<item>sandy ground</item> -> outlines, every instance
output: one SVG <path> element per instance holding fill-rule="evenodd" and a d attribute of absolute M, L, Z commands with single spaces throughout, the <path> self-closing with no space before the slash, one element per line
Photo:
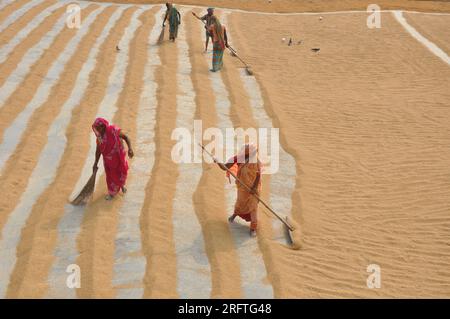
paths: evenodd
<path fill-rule="evenodd" d="M 450 67 L 409 35 L 390 13 L 382 13 L 382 29 L 367 29 L 365 13 L 326 15 L 320 22 L 318 15 L 280 16 L 233 12 L 228 15 L 231 43 L 252 67 L 263 94 L 265 110 L 280 129 L 282 147 L 295 159 L 297 176 L 292 201 L 292 216 L 301 226 L 303 249 L 293 250 L 273 240 L 272 219 L 260 211 L 260 228 L 257 243 L 267 271 L 266 283 L 271 285 L 276 298 L 334 297 L 450 297 L 449 190 L 450 139 L 448 106 Z M 52 285 L 48 280 L 59 238 L 57 227 L 88 155 L 92 121 L 107 91 L 112 66 L 118 54 L 115 50 L 137 7 L 126 9 L 101 47 L 81 102 L 74 108 L 66 132 L 67 146 L 59 163 L 55 163 L 56 176 L 34 203 L 25 224 L 16 226 L 20 237 L 13 270 L 6 282 L 0 283 L 7 287 L 4 298 L 46 298 Z M 176 128 L 177 78 L 179 49 L 166 41 L 157 52 L 162 64 L 156 68 L 157 100 L 155 135 L 155 160 L 140 216 L 142 254 L 146 260 L 145 274 L 142 280 L 143 296 L 147 298 L 179 298 L 172 210 L 178 176 L 177 165 L 170 160 L 172 130 Z M 91 48 L 117 7 L 108 7 L 100 13 L 68 62 L 45 102 L 33 113 L 13 154 L 6 162 L 0 177 L 0 230 L 6 227 L 27 186 L 47 141 L 48 130 L 75 85 L 78 72 L 87 59 Z M 211 272 L 211 297 L 236 298 L 245 296 L 236 246 L 228 225 L 223 172 L 204 163 L 201 178 L 193 197 L 194 213 L 200 224 Z M 86 298 L 116 297 L 118 288 L 113 285 L 114 244 L 123 196 L 107 203 L 102 199 L 107 186 L 101 175 L 93 200 L 86 206 L 76 243 L 76 262 L 83 270 L 81 289 L 77 289 L 76 296 Z M 140 24 L 130 41 L 129 58 L 113 121 L 136 140 L 137 105 L 144 86 L 142 65 L 149 59 L 146 41 L 159 6 L 140 15 Z M 214 107 L 216 101 L 202 49 L 201 25 L 187 13 L 183 18 L 192 69 L 191 77 L 195 92 L 195 118 L 203 120 L 204 127 L 217 126 L 221 115 Z M 5 131 L 30 102 L 42 83 L 51 63 L 77 32 L 66 27 L 33 66 L 23 81 L 0 109 L 0 136 L 2 144 Z M 249 96 L 240 77 L 241 63 L 227 54 L 221 78 L 232 102 L 229 117 L 234 127 L 255 127 L 256 123 Z M 364 5 L 357 1 L 300 3 L 296 1 L 274 2 L 269 6 L 261 1 L 243 2 L 217 1 L 225 7 L 277 12 L 364 9 Z M 7 83 L 18 62 L 51 28 L 63 10 L 58 9 L 41 23 L 0 65 L 0 85 Z M 404 14 L 408 22 L 448 54 L 450 16 Z M 42 9 L 55 2 L 45 0 L 0 33 L 1 44 L 7 43 Z M 393 1 L 391 5 L 413 10 L 446 11 L 449 3 L 429 1 Z M 382 272 L 382 289 L 367 289 L 368 264 L 379 264 Z M 0 11 L 0 24 L 27 1 L 18 0 Z M 263 198 L 267 200 L 270 194 L 270 176 L 264 176 Z M 82 13 L 83 19 L 99 6 L 91 3 Z M 280 40 L 293 37 L 295 46 L 288 46 Z M 244 32 L 236 32 L 251 20 L 253 25 Z M 140 177 L 130 172 L 130 182 Z M 320 53 L 311 52 L 312 47 L 320 47 Z M 0 242 L 6 235 L 0 232 Z"/>
<path fill-rule="evenodd" d="M 366 264 L 376 263 L 382 266 L 385 283 L 379 296 L 432 296 L 434 289 L 440 290 L 443 297 L 449 294 L 447 278 L 436 279 L 447 271 L 440 267 L 450 262 L 449 249 L 445 233 L 449 226 L 447 218 L 448 203 L 445 199 L 445 189 L 448 184 L 446 169 L 449 158 L 441 153 L 448 142 L 448 136 L 446 104 L 450 96 L 446 88 L 450 69 L 436 57 L 427 58 L 429 51 L 405 33 L 390 14 L 382 14 L 382 29 L 369 31 L 364 24 L 365 15 L 354 14 L 342 16 L 329 15 L 320 23 L 316 17 L 288 18 L 273 17 L 269 18 L 253 17 L 256 24 L 268 26 L 256 31 L 249 31 L 245 39 L 238 38 L 238 45 L 251 64 L 260 66 L 257 77 L 263 84 L 268 99 L 279 122 L 289 147 L 295 155 L 301 172 L 295 209 L 303 227 L 305 247 L 299 255 L 288 251 L 278 257 L 289 268 L 284 271 L 286 282 L 290 283 L 282 296 L 302 295 L 313 296 L 377 296 L 376 292 L 357 284 L 365 275 Z M 441 17 L 435 24 L 429 24 L 429 29 L 433 28 L 435 37 L 445 41 L 445 31 L 437 26 L 445 20 L 449 23 L 449 17 Z M 291 47 L 280 44 L 280 34 L 304 40 L 304 44 Z M 237 26 L 249 17 L 245 15 L 233 15 L 231 22 Z M 265 42 L 265 53 L 249 49 Z M 310 47 L 321 47 L 320 54 L 315 54 L 310 51 Z M 345 30 L 334 26 L 346 24 Z"/>
<path fill-rule="evenodd" d="M 431 41 L 437 45 L 446 52 L 450 52 L 450 30 L 446 26 L 449 20 L 449 16 L 433 16 L 423 15 L 411 13 L 406 13 L 405 16 L 408 20 L 411 25 L 423 35 Z"/>
<path fill-rule="evenodd" d="M 190 5 L 211 6 L 219 8 L 229 8 L 246 10 L 251 11 L 288 13 L 297 12 L 313 12 L 334 11 L 357 10 L 361 10 L 365 11 L 369 5 L 374 3 L 373 1 L 359 0 L 337 0 L 333 1 L 325 0 L 308 1 L 304 0 L 273 0 L 270 2 L 267 0 L 254 0 L 250 1 L 234 0 L 216 0 L 212 1 L 198 0 L 181 0 L 177 1 L 172 1 L 176 4 Z M 428 0 L 424 1 L 406 0 L 382 0 L 375 3 L 383 10 L 394 9 L 399 9 L 415 11 L 446 12 L 450 12 L 450 3 L 443 1 L 432 1 Z M 141 4 L 158 4 L 162 1 L 152 0 L 100 0 L 100 2 L 130 3 Z"/>

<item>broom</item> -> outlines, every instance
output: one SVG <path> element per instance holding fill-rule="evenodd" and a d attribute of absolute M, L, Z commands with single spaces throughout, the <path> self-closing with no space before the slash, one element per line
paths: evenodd
<path fill-rule="evenodd" d="M 252 194 L 258 201 L 264 205 L 267 210 L 268 210 L 282 222 L 286 228 L 289 240 L 292 248 L 297 250 L 301 248 L 301 241 L 299 232 L 297 231 L 299 228 L 297 224 L 286 216 L 283 218 L 273 210 L 256 194 Z M 242 185 L 247 189 L 247 191 L 251 192 L 251 189 L 243 182 L 230 170 L 225 166 L 223 167 Z M 213 159 L 215 163 L 218 163 L 214 156 L 204 148 L 204 146 L 199 143 L 202 149 Z"/>
<path fill-rule="evenodd" d="M 165 30 L 165 26 L 163 26 L 161 32 L 157 41 L 158 46 L 159 45 L 163 42 L 164 38 Z"/>
<path fill-rule="evenodd" d="M 92 196 L 94 191 L 95 185 L 96 176 L 98 169 L 96 169 L 92 174 L 88 181 L 79 194 L 75 199 L 71 201 L 71 204 L 75 206 L 84 205 Z"/>

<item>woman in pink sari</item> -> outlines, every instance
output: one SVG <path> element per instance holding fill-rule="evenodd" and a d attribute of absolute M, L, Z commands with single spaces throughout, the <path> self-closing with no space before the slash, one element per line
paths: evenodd
<path fill-rule="evenodd" d="M 126 135 L 122 133 L 120 128 L 114 125 L 110 125 L 106 119 L 102 118 L 97 118 L 93 123 L 92 128 L 97 138 L 97 143 L 95 161 L 93 167 L 93 171 L 98 170 L 98 162 L 102 154 L 106 176 L 106 180 L 108 188 L 108 195 L 104 198 L 107 200 L 111 200 L 121 189 L 123 193 L 126 193 L 125 185 L 128 171 L 128 162 L 126 158 L 126 154 L 121 138 L 125 141 L 128 147 L 128 155 L 131 159 L 134 154 L 132 149 L 130 140 Z"/>
<path fill-rule="evenodd" d="M 224 170 L 227 168 L 235 174 L 247 187 L 243 186 L 240 182 L 236 180 L 237 194 L 237 198 L 234 209 L 233 215 L 229 217 L 229 222 L 232 223 L 237 216 L 250 223 L 250 236 L 256 236 L 257 224 L 258 199 L 252 195 L 255 194 L 259 196 L 261 189 L 261 164 L 258 158 L 257 151 L 257 147 L 252 144 L 246 144 L 242 149 L 239 154 L 231 158 L 224 164 L 218 163 L 219 167 Z M 231 175 L 227 172 L 228 179 Z"/>

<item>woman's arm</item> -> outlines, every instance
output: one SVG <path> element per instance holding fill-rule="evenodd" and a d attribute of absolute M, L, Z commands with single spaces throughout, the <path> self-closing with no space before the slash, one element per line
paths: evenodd
<path fill-rule="evenodd" d="M 168 13 L 170 11 L 166 10 L 165 17 L 164 17 L 162 26 L 163 26 L 164 28 L 165 24 L 166 19 L 167 21 Z"/>
<path fill-rule="evenodd" d="M 234 156 L 232 159 L 232 161 L 230 161 L 224 164 L 225 163 L 222 163 L 216 162 L 221 169 L 225 171 L 228 169 L 230 169 L 237 161 L 237 156 Z"/>
<path fill-rule="evenodd" d="M 123 139 L 126 143 L 128 148 L 128 155 L 131 159 L 134 155 L 134 153 L 132 149 L 131 142 L 128 136 L 127 135 L 120 132 L 119 137 Z"/>
<path fill-rule="evenodd" d="M 198 20 L 203 21 L 205 20 L 204 17 L 200 17 L 194 12 L 192 12 L 193 16 L 197 18 Z"/>
<path fill-rule="evenodd" d="M 95 160 L 93 167 L 93 172 L 95 172 L 98 168 L 98 164 L 101 154 L 100 149 L 97 143 L 96 147 Z"/>

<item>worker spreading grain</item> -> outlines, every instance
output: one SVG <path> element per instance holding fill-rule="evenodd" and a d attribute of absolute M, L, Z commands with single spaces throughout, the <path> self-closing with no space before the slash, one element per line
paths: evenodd
<path fill-rule="evenodd" d="M 256 236 L 257 224 L 258 199 L 253 194 L 259 196 L 261 189 L 261 164 L 258 157 L 257 147 L 252 144 L 246 144 L 238 154 L 228 160 L 226 164 L 218 163 L 219 167 L 223 170 L 227 170 L 227 168 L 235 174 L 241 182 L 236 179 L 237 193 L 237 198 L 234 209 L 233 215 L 229 217 L 229 222 L 232 223 L 237 216 L 238 216 L 250 223 L 250 236 Z M 226 172 L 229 179 L 230 177 L 230 173 Z M 247 187 L 241 184 L 242 181 Z"/>
<path fill-rule="evenodd" d="M 165 22 L 168 18 L 169 22 L 169 32 L 170 34 L 169 39 L 173 41 L 174 42 L 177 37 L 178 33 L 178 28 L 181 23 L 181 16 L 179 12 L 172 3 L 167 2 L 166 5 L 167 8 L 165 16 L 163 22 L 163 29 L 165 26 Z"/>
<path fill-rule="evenodd" d="M 225 48 L 229 46 L 228 43 L 228 39 L 225 25 L 221 25 L 221 24 L 217 16 L 213 15 L 211 18 L 211 24 L 209 28 L 208 26 L 208 31 L 212 34 L 213 42 L 213 52 L 212 67 L 211 72 L 217 72 L 222 68 L 223 64 L 223 57 Z"/>
<path fill-rule="evenodd" d="M 126 158 L 126 153 L 122 141 L 123 139 L 125 141 L 128 147 L 128 155 L 131 159 L 134 155 L 130 140 L 127 135 L 121 132 L 120 128 L 114 125 L 110 125 L 106 119 L 102 118 L 97 118 L 92 126 L 92 128 L 96 136 L 96 140 L 97 144 L 96 148 L 95 161 L 93 168 L 94 174 L 98 169 L 98 163 L 101 155 L 103 156 L 103 160 L 108 190 L 108 195 L 104 198 L 107 200 L 111 200 L 121 189 L 123 193 L 126 193 L 125 183 L 126 183 L 128 168 L 128 162 Z"/>

